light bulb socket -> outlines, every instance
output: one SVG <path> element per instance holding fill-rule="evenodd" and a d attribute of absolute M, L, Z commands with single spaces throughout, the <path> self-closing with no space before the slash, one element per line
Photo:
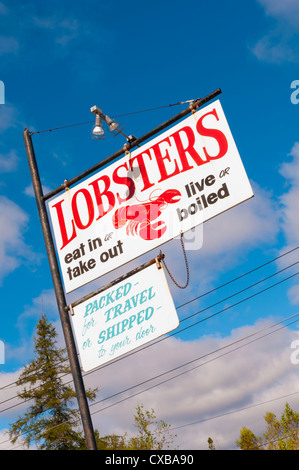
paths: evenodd
<path fill-rule="evenodd" d="M 92 131 L 92 137 L 96 139 L 100 139 L 105 137 L 105 133 L 103 128 L 102 126 L 101 119 L 99 114 L 97 114 L 96 117 L 95 124 Z"/>
<path fill-rule="evenodd" d="M 110 118 L 106 114 L 105 118 L 105 122 L 106 122 L 108 126 L 110 131 L 112 132 L 113 131 L 118 128 L 118 123 Z"/>

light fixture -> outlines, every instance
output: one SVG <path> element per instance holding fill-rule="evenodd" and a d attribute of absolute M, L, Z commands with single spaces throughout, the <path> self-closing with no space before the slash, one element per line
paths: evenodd
<path fill-rule="evenodd" d="M 97 106 L 93 106 L 90 110 L 95 116 L 96 117 L 95 121 L 95 125 L 93 126 L 92 133 L 92 138 L 97 139 L 101 139 L 105 138 L 105 134 L 104 129 L 103 129 L 101 120 L 102 112 Z"/>
<path fill-rule="evenodd" d="M 111 132 L 117 129 L 119 125 L 118 123 L 111 119 L 106 115 L 105 118 L 105 120 L 109 128 L 109 129 Z"/>
<path fill-rule="evenodd" d="M 101 119 L 100 115 L 98 113 L 96 116 L 95 125 L 93 128 L 92 133 L 95 139 L 96 138 L 104 138 L 105 136 L 105 132 L 102 126 Z"/>
<path fill-rule="evenodd" d="M 115 136 L 119 134 L 123 135 L 126 139 L 130 146 L 137 138 L 132 135 L 128 136 L 123 133 L 123 126 L 118 123 L 113 119 L 103 113 L 101 109 L 96 106 L 94 106 L 89 109 L 96 117 L 94 126 L 92 130 L 92 139 L 102 139 L 105 137 L 105 133 L 104 129 L 102 125 L 102 120 L 106 123 L 109 129 L 113 136 Z M 137 143 L 136 146 L 140 147 Z"/>
<path fill-rule="evenodd" d="M 124 128 L 121 126 L 115 121 L 108 116 L 104 114 L 103 113 L 101 109 L 96 106 L 94 106 L 90 108 L 90 110 L 96 117 L 95 124 L 92 130 L 92 138 L 99 139 L 105 138 L 105 134 L 104 129 L 102 125 L 102 121 L 104 121 L 107 125 L 110 131 L 114 135 L 116 135 L 123 132 L 120 131 Z"/>

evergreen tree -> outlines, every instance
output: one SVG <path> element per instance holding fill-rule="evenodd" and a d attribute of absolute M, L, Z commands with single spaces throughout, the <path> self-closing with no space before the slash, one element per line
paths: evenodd
<path fill-rule="evenodd" d="M 20 399 L 28 403 L 27 411 L 12 424 L 9 431 L 11 442 L 15 443 L 18 438 L 22 438 L 27 447 L 32 446 L 42 450 L 86 450 L 87 446 L 83 434 L 76 429 L 80 420 L 78 412 L 72 406 L 76 397 L 75 390 L 63 383 L 63 376 L 71 373 L 67 360 L 66 350 L 57 347 L 57 334 L 53 325 L 47 319 L 43 314 L 36 327 L 36 334 L 34 338 L 34 358 L 23 370 L 16 384 L 22 389 L 17 394 Z M 163 420 L 157 421 L 154 410 L 148 411 L 143 411 L 143 406 L 137 406 L 134 418 L 138 431 L 138 435 L 129 439 L 115 434 L 100 437 L 98 430 L 94 430 L 98 450 L 144 450 L 169 448 L 173 440 L 170 434 L 170 427 Z M 86 391 L 87 397 L 91 400 L 95 398 L 97 389 Z"/>
<path fill-rule="evenodd" d="M 75 391 L 69 386 L 63 384 L 62 376 L 70 373 L 65 349 L 57 348 L 57 334 L 54 327 L 43 314 L 37 325 L 34 340 L 34 359 L 25 367 L 17 381 L 17 385 L 24 388 L 17 394 L 22 401 L 28 401 L 28 408 L 24 415 L 16 420 L 11 426 L 9 431 L 11 442 L 15 443 L 18 437 L 22 437 L 28 447 L 34 444 L 38 449 L 57 450 L 70 450 L 86 448 L 85 440 L 81 432 L 77 432 L 78 417 L 77 411 L 72 406 L 76 396 Z M 97 389 L 86 391 L 88 399 L 94 399 Z"/>

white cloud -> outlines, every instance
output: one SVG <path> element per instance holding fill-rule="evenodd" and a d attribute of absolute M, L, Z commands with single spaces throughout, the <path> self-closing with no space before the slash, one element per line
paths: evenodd
<path fill-rule="evenodd" d="M 297 245 L 299 240 L 299 225 L 298 208 L 299 186 L 299 143 L 295 143 L 289 155 L 292 159 L 289 161 L 282 164 L 280 170 L 281 175 L 285 178 L 286 190 L 280 198 L 282 209 L 282 228 L 284 232 L 286 241 L 288 246 Z"/>
<path fill-rule="evenodd" d="M 299 10 L 299 5 L 297 0 L 287 0 L 283 1 L 277 0 L 256 0 L 264 9 L 267 16 L 273 19 L 275 23 L 271 30 L 260 39 L 257 42 L 251 49 L 252 53 L 260 60 L 266 62 L 280 64 L 286 62 L 298 63 L 298 58 L 299 46 L 298 42 Z"/>
<path fill-rule="evenodd" d="M 76 31 L 78 28 L 78 22 L 76 19 L 72 19 L 68 18 L 61 20 L 58 16 L 52 15 L 54 16 L 40 17 L 34 17 L 33 20 L 34 24 L 38 27 L 45 29 L 54 29 L 61 28 L 62 30 L 69 31 Z"/>
<path fill-rule="evenodd" d="M 34 318 L 39 319 L 42 313 L 44 313 L 50 321 L 54 317 L 56 321 L 58 315 L 57 306 L 53 289 L 49 289 L 43 291 L 39 296 L 33 299 L 31 304 L 24 307 L 24 311 L 19 315 L 18 320 L 18 326 L 22 323 L 28 318 Z"/>
<path fill-rule="evenodd" d="M 272 198 L 272 194 L 264 190 L 252 181 L 254 194 L 253 198 L 226 212 L 218 216 L 209 223 L 204 226 L 202 255 L 207 256 L 214 255 L 212 256 L 224 255 L 229 252 L 231 254 L 237 251 L 246 249 L 246 251 L 251 249 L 264 243 L 270 243 L 274 241 L 279 228 L 277 212 Z"/>
<path fill-rule="evenodd" d="M 15 383 L 19 376 L 22 371 L 21 369 L 14 372 L 2 373 L 0 375 L 1 402 L 4 402 L 1 407 L 1 411 L 6 410 L 1 413 L 2 423 L 0 434 L 0 450 L 24 450 L 20 440 L 16 444 L 12 444 L 9 439 L 8 428 L 9 428 L 8 424 L 3 423 L 11 423 L 21 415 L 26 412 L 26 405 L 28 404 L 21 403 L 17 396 L 18 389 Z"/>
<path fill-rule="evenodd" d="M 19 124 L 18 119 L 18 113 L 15 107 L 12 106 L 7 103 L 6 102 L 5 106 L 0 106 L 0 134 L 6 131 L 7 129 L 15 127 Z"/>
<path fill-rule="evenodd" d="M 56 43 L 65 46 L 72 40 L 78 36 L 79 22 L 75 19 L 68 18 L 61 20 L 59 16 L 52 15 L 54 16 L 40 17 L 34 17 L 33 20 L 34 25 L 41 29 L 55 31 L 56 39 Z"/>
<path fill-rule="evenodd" d="M 260 39 L 252 48 L 252 53 L 256 56 L 258 60 L 270 63 L 280 64 L 285 62 L 289 62 L 296 63 L 299 61 L 298 56 L 298 46 L 292 46 L 280 33 L 276 32 L 271 32 L 265 36 Z"/>
<path fill-rule="evenodd" d="M 136 404 L 143 404 L 146 409 L 154 408 L 158 417 L 175 427 L 198 421 L 204 421 L 199 424 L 178 429 L 175 443 L 182 449 L 208 449 L 207 440 L 209 435 L 221 449 L 234 448 L 242 426 L 251 427 L 254 433 L 261 434 L 264 429 L 263 415 L 265 411 L 276 410 L 278 404 L 282 412 L 286 399 L 256 407 L 225 417 L 214 419 L 210 418 L 289 394 L 297 390 L 297 369 L 290 361 L 290 345 L 293 339 L 298 338 L 298 333 L 286 329 L 223 356 L 229 349 L 211 355 L 190 365 L 161 376 L 130 391 L 91 407 L 92 414 L 97 410 L 109 407 L 105 410 L 93 415 L 94 426 L 99 429 L 101 434 L 135 432 L 133 425 L 133 417 Z M 164 373 L 168 370 L 223 347 L 273 323 L 273 319 L 268 319 L 251 326 L 244 327 L 233 331 L 230 336 L 223 338 L 206 337 L 192 341 L 182 341 L 172 338 L 142 351 L 133 356 L 88 375 L 85 380 L 89 387 L 98 385 L 100 389 L 98 400 Z M 113 403 L 188 370 L 187 373 L 116 405 L 108 407 Z M 299 407 L 299 394 L 295 402 L 295 409 Z"/>
<path fill-rule="evenodd" d="M 6 349 L 7 360 L 10 360 L 14 358 L 18 360 L 21 356 L 24 363 L 29 362 L 32 357 L 33 340 L 32 339 L 32 322 L 36 325 L 43 312 L 51 322 L 52 321 L 59 336 L 59 344 L 63 349 L 65 346 L 64 340 L 61 334 L 61 326 L 56 299 L 53 289 L 46 289 L 38 296 L 32 299 L 32 301 L 29 305 L 25 305 L 22 313 L 18 317 L 16 324 L 16 329 L 18 330 L 20 343 L 19 344 L 7 345 Z"/>
<path fill-rule="evenodd" d="M 295 142 L 288 156 L 293 158 L 287 162 L 283 163 L 280 168 L 280 172 L 285 178 L 290 180 L 290 183 L 294 185 L 299 187 L 299 143 Z"/>
<path fill-rule="evenodd" d="M 299 302 L 299 285 L 293 285 L 288 291 L 288 296 L 290 300 L 291 303 L 295 305 L 297 304 L 298 306 Z"/>
<path fill-rule="evenodd" d="M 284 185 L 284 193 L 279 197 L 280 207 L 282 232 L 284 237 L 285 243 L 281 250 L 282 253 L 296 248 L 299 244 L 299 221 L 298 212 L 299 184 L 299 143 L 296 142 L 288 156 L 290 157 L 288 161 L 283 163 L 280 168 L 280 174 L 285 178 Z M 298 261 L 298 250 L 295 250 L 285 258 L 281 258 L 278 262 L 279 267 L 283 267 Z M 294 284 L 288 291 L 288 295 L 291 303 L 295 305 L 299 303 L 299 295 L 298 293 L 299 285 Z M 295 265 L 296 273 L 298 270 L 298 265 Z"/>
<path fill-rule="evenodd" d="M 134 416 L 137 404 L 143 404 L 146 410 L 154 409 L 158 419 L 162 419 L 173 427 L 185 426 L 172 432 L 177 435 L 173 444 L 180 449 L 208 449 L 207 439 L 211 436 L 217 448 L 225 450 L 234 448 L 242 426 L 248 427 L 259 436 L 265 429 L 264 415 L 266 411 L 272 411 L 280 415 L 287 400 L 296 411 L 299 407 L 299 395 L 288 396 L 298 390 L 297 384 L 298 366 L 292 364 L 290 358 L 292 353 L 291 344 L 293 340 L 299 338 L 299 332 L 283 329 L 276 333 L 272 327 L 276 320 L 272 318 L 267 318 L 254 324 L 235 329 L 228 336 L 222 337 L 205 336 L 191 341 L 183 341 L 175 337 L 169 338 L 127 357 L 123 356 L 120 360 L 87 374 L 83 374 L 86 387 L 98 387 L 97 404 L 91 405 L 90 409 L 94 426 L 103 435 L 114 433 L 131 435 L 137 432 L 134 426 Z M 32 304 L 24 309 L 22 321 L 31 316 L 39 316 L 41 309 L 41 298 L 43 297 L 45 313 L 51 312 L 54 319 L 55 303 L 53 293 L 49 290 L 33 300 Z M 8 411 L 9 422 L 13 422 L 16 417 L 25 412 L 27 406 L 21 405 Z M 4 386 L 16 380 L 17 374 L 0 374 L 0 386 Z M 14 396 L 16 391 L 13 387 L 2 390 L 4 399 Z M 251 335 L 259 331 L 256 336 Z"/>
<path fill-rule="evenodd" d="M 12 150 L 7 154 L 0 154 L 0 173 L 5 173 L 10 172 L 16 169 L 19 158 L 16 152 L 17 151 Z"/>
<path fill-rule="evenodd" d="M 33 186 L 34 185 L 30 184 L 24 189 L 24 194 L 27 196 L 31 197 L 35 197 Z M 46 185 L 42 185 L 43 190 L 43 194 L 47 194 L 51 189 L 47 186 Z"/>
<path fill-rule="evenodd" d="M 1 228 L 0 237 L 0 284 L 4 277 L 16 269 L 22 262 L 32 260 L 34 256 L 31 249 L 24 241 L 23 234 L 28 224 L 29 219 L 27 214 L 15 203 L 4 196 L 0 196 L 0 224 Z"/>
<path fill-rule="evenodd" d="M 297 0 L 258 0 L 258 4 L 259 2 L 263 7 L 267 15 L 272 16 L 280 20 L 285 19 L 289 23 L 296 25 L 299 25 L 299 5 Z"/>

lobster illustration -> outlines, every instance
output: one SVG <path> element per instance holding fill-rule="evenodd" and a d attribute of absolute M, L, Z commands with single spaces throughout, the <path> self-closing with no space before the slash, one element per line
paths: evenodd
<path fill-rule="evenodd" d="M 157 218 L 162 214 L 162 210 L 169 204 L 173 204 L 179 202 L 182 194 L 177 190 L 173 189 L 170 189 L 165 191 L 154 200 L 152 200 L 138 204 L 128 205 L 121 207 L 115 211 L 112 219 L 114 227 L 118 229 L 124 226 L 128 222 L 126 230 L 128 235 L 138 235 L 144 240 L 152 240 L 160 238 L 165 232 L 167 228 L 164 222 L 160 220 L 156 221 Z"/>

